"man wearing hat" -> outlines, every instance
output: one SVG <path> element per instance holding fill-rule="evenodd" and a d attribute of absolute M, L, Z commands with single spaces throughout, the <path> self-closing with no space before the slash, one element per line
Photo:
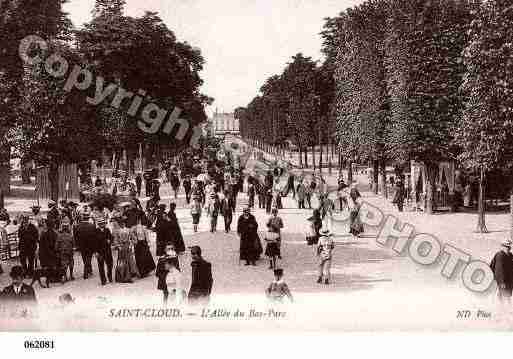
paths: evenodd
<path fill-rule="evenodd" d="M 502 249 L 498 252 L 495 255 L 491 262 L 490 266 L 494 274 L 498 289 L 498 297 L 501 302 L 511 302 L 513 283 L 513 255 L 511 251 L 512 242 L 508 240 L 502 243 Z"/>
<path fill-rule="evenodd" d="M 104 218 L 98 221 L 98 228 L 96 229 L 95 248 L 94 250 L 97 254 L 97 259 L 100 277 L 102 286 L 106 284 L 108 278 L 109 282 L 113 282 L 112 272 L 113 268 L 113 260 L 112 249 L 113 237 L 110 231 L 106 226 L 106 222 Z M 107 279 L 105 273 L 105 266 L 107 269 Z"/>
<path fill-rule="evenodd" d="M 211 225 L 210 232 L 212 233 L 217 231 L 217 225 L 218 217 L 220 210 L 220 203 L 218 195 L 214 192 L 213 192 L 209 195 L 211 196 L 211 200 L 209 204 L 209 210 L 211 218 Z"/>
<path fill-rule="evenodd" d="M 68 280 L 67 273 L 69 268 L 70 275 L 69 280 L 74 280 L 73 272 L 74 268 L 74 260 L 73 241 L 73 237 L 71 233 L 71 222 L 68 217 L 64 217 L 61 221 L 61 227 L 56 240 L 55 247 L 60 267 L 60 271 L 61 279 L 63 283 Z"/>
<path fill-rule="evenodd" d="M 135 178 L 136 188 L 138 198 L 139 197 L 141 196 L 142 178 L 140 173 L 137 173 L 136 177 Z"/>
<path fill-rule="evenodd" d="M 24 276 L 24 269 L 20 266 L 15 266 L 11 268 L 10 276 L 12 280 L 12 284 L 4 288 L 0 295 L 1 302 L 7 302 L 32 304 L 36 304 L 37 302 L 34 290 L 31 286 L 28 285 L 23 282 Z"/>
<path fill-rule="evenodd" d="M 185 193 L 186 197 L 186 203 L 189 204 L 190 204 L 191 194 L 191 190 L 192 188 L 191 177 L 189 173 L 185 178 L 182 183 L 182 185 L 184 188 Z"/>
<path fill-rule="evenodd" d="M 60 214 L 55 201 L 51 200 L 50 200 L 48 204 L 49 211 L 47 214 L 47 223 L 48 227 L 50 227 L 56 229 L 60 227 Z"/>
<path fill-rule="evenodd" d="M 34 205 L 30 207 L 32 212 L 31 221 L 34 226 L 39 229 L 40 228 L 42 224 L 43 218 L 40 212 L 41 207 L 37 205 Z"/>
<path fill-rule="evenodd" d="M 20 216 L 20 226 L 18 230 L 18 237 L 19 241 L 18 245 L 19 251 L 19 256 L 21 267 L 24 271 L 25 275 L 32 276 L 34 270 L 35 262 L 35 256 L 37 247 L 37 243 L 39 239 L 39 233 L 37 228 L 33 224 L 29 222 L 29 217 L 24 214 Z"/>
<path fill-rule="evenodd" d="M 210 263 L 203 259 L 201 249 L 198 245 L 191 247 L 191 254 L 192 260 L 191 264 L 192 270 L 192 275 L 191 286 L 189 291 L 188 298 L 190 304 L 208 304 L 212 289 L 213 282 L 212 273 L 212 267 Z"/>
<path fill-rule="evenodd" d="M 83 278 L 86 279 L 93 274 L 92 267 L 92 256 L 95 250 L 96 229 L 95 225 L 89 222 L 89 215 L 86 213 L 82 213 L 80 221 L 73 232 L 75 241 L 78 247 L 82 257 L 84 265 L 84 269 Z"/>

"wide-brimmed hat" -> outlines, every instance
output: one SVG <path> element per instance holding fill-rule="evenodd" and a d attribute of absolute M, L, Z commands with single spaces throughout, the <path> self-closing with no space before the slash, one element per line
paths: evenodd
<path fill-rule="evenodd" d="M 56 206 L 56 202 L 52 200 L 51 199 L 48 203 L 48 207 L 51 207 Z"/>
<path fill-rule="evenodd" d="M 331 232 L 329 228 L 322 228 L 320 231 L 320 235 L 323 236 L 330 236 L 331 234 Z"/>
<path fill-rule="evenodd" d="M 66 293 L 59 296 L 59 302 L 62 304 L 71 304 L 75 302 L 75 300 L 70 293 Z"/>
<path fill-rule="evenodd" d="M 20 266 L 13 266 L 10 272 L 10 277 L 12 278 L 23 277 L 24 275 L 24 271 L 22 267 Z"/>

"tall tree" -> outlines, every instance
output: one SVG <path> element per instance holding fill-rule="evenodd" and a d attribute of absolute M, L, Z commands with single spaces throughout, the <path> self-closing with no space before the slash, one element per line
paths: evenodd
<path fill-rule="evenodd" d="M 458 90 L 462 83 L 465 70 L 461 54 L 467 42 L 467 30 L 470 23 L 470 7 L 468 1 L 454 0 L 390 0 L 390 14 L 387 35 L 387 68 L 390 75 L 388 79 L 391 99 L 392 120 L 391 143 L 396 160 L 414 160 L 424 162 L 427 172 L 427 213 L 433 213 L 435 185 L 439 162 L 445 160 L 454 160 L 456 155 L 453 143 L 454 128 L 463 104 L 463 98 Z"/>
<path fill-rule="evenodd" d="M 62 9 L 65 0 L 50 0 L 44 1 L 22 0 L 2 0 L 0 6 L 0 63 L 0 144 L 5 150 L 0 153 L 0 190 L 9 192 L 9 162 L 13 136 L 9 135 L 10 131 L 16 128 L 19 117 L 17 111 L 21 104 L 21 92 L 24 86 L 22 78 L 24 74 L 23 64 L 18 54 L 19 42 L 28 35 L 37 35 L 45 39 L 56 39 L 69 40 L 70 36 L 71 23 Z"/>
<path fill-rule="evenodd" d="M 481 232 L 487 232 L 485 223 L 484 188 L 483 181 L 486 173 L 491 170 L 502 167 L 510 167 L 513 163 L 513 99 L 510 95 L 513 91 L 513 81 L 511 77 L 513 70 L 513 7 L 510 1 L 500 0 L 485 1 L 481 6 L 476 7 L 476 16 L 470 27 L 470 40 L 464 52 L 464 61 L 467 68 L 467 73 L 461 88 L 466 97 L 465 108 L 457 130 L 457 142 L 463 149 L 459 159 L 469 168 L 480 173 L 480 182 L 477 229 Z"/>
<path fill-rule="evenodd" d="M 169 136 L 160 131 L 150 137 L 138 129 L 137 120 L 127 113 L 132 101 L 123 101 L 117 110 L 107 105 L 111 102 L 106 100 L 98 109 L 98 116 L 102 117 L 106 123 L 111 123 L 115 129 L 107 142 L 113 150 L 127 147 L 135 149 L 138 143 L 143 142 L 151 145 L 160 153 L 159 149 L 163 147 L 174 151 L 187 146 L 194 126 L 206 120 L 204 105 L 212 103 L 212 99 L 200 93 L 199 87 L 204 83 L 199 74 L 203 67 L 204 60 L 199 49 L 193 47 L 187 43 L 178 41 L 174 33 L 162 22 L 157 13 L 148 12 L 140 18 L 125 17 L 122 10 L 124 2 L 103 0 L 96 3 L 93 20 L 77 33 L 79 48 L 94 71 L 108 81 L 118 84 L 122 88 L 135 94 L 142 90 L 144 99 L 140 111 L 150 102 L 154 102 L 161 108 L 171 112 L 175 106 L 183 110 L 182 117 L 189 121 L 189 130 L 183 139 L 169 142 Z M 170 135 L 174 135 L 178 130 L 176 125 Z M 126 61 L 127 58 L 137 59 L 137 61 Z"/>

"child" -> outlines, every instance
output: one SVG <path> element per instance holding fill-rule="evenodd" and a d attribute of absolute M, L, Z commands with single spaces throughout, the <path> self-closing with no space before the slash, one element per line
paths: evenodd
<path fill-rule="evenodd" d="M 268 230 L 265 234 L 265 240 L 267 244 L 266 246 L 265 255 L 269 257 L 270 263 L 269 269 L 276 269 L 276 259 L 280 253 L 279 244 L 279 233 L 273 229 L 269 223 L 267 224 Z"/>
<path fill-rule="evenodd" d="M 158 289 L 163 291 L 163 301 L 166 305 L 170 293 L 175 295 L 176 303 L 180 304 L 184 298 L 183 294 L 182 277 L 177 256 L 172 245 L 168 245 L 166 248 L 166 254 L 159 258 L 157 266 L 156 275 L 158 278 Z"/>
<path fill-rule="evenodd" d="M 177 254 L 172 244 L 167 244 L 165 247 L 165 254 L 158 259 L 155 274 L 158 279 L 157 289 L 165 291 L 167 287 L 166 284 L 166 277 L 167 273 L 166 268 L 166 262 L 170 260 L 176 264 L 175 267 L 180 271 L 179 259 Z"/>
<path fill-rule="evenodd" d="M 195 195 L 194 199 L 193 197 L 193 202 L 191 206 L 191 214 L 193 222 L 193 228 L 194 232 L 198 232 L 198 225 L 200 220 L 202 208 L 201 199 L 199 195 Z"/>
<path fill-rule="evenodd" d="M 317 283 L 322 283 L 323 277 L 324 275 L 324 282 L 327 286 L 330 281 L 330 273 L 332 257 L 332 252 L 334 248 L 334 243 L 331 235 L 328 229 L 323 229 L 321 232 L 318 244 L 317 251 L 317 255 L 320 259 L 319 268 L 319 275 Z"/>
<path fill-rule="evenodd" d="M 285 295 L 293 303 L 293 298 L 291 293 L 286 283 L 282 280 L 283 276 L 283 269 L 274 269 L 274 275 L 275 279 L 269 286 L 266 291 L 266 296 L 270 301 L 275 302 L 281 303 Z"/>
<path fill-rule="evenodd" d="M 209 206 L 209 210 L 211 218 L 211 227 L 210 232 L 213 232 L 212 233 L 217 231 L 217 223 L 218 217 L 220 210 L 220 204 L 219 199 L 216 193 L 213 192 L 211 195 L 211 202 Z"/>

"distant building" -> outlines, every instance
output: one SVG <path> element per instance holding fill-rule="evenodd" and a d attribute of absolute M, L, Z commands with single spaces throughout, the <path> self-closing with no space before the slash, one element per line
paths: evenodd
<path fill-rule="evenodd" d="M 235 134 L 239 134 L 240 130 L 239 125 L 239 120 L 234 118 L 234 113 L 220 113 L 216 110 L 211 121 L 211 124 L 215 135 Z"/>

